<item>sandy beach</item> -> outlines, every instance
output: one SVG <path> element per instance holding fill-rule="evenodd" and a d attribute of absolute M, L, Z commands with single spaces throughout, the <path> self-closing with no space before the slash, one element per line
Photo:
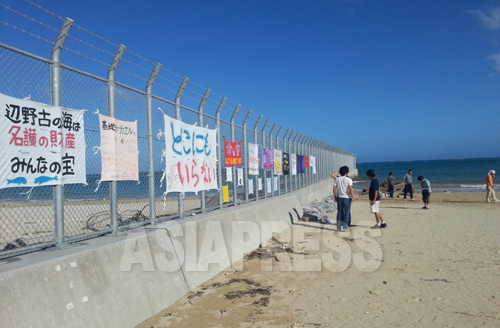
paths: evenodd
<path fill-rule="evenodd" d="M 485 193 L 432 193 L 429 211 L 422 209 L 420 194 L 416 195 L 414 202 L 400 198 L 382 199 L 381 210 L 388 227 L 382 230 L 368 229 L 374 222 L 373 214 L 369 214 L 368 197 L 358 195 L 352 205 L 352 222 L 354 226 L 349 233 L 338 233 L 333 225 L 316 222 L 296 221 L 292 228 L 285 231 L 233 267 L 233 271 L 221 273 L 155 316 L 140 324 L 137 328 L 184 327 L 500 327 L 500 245 L 497 238 L 500 227 L 500 203 L 485 203 Z"/>

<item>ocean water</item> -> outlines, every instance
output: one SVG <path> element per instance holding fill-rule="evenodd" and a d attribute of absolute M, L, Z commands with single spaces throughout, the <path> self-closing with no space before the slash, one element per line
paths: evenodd
<path fill-rule="evenodd" d="M 103 182 L 98 186 L 97 182 L 100 178 L 100 174 L 87 174 L 87 185 L 77 184 L 70 184 L 64 185 L 64 198 L 68 201 L 95 200 L 106 200 L 110 198 L 109 182 Z M 53 201 L 53 186 L 43 186 L 33 188 L 27 187 L 17 187 L 0 189 L 0 201 L 5 202 L 16 202 L 20 201 L 39 202 Z M 118 199 L 147 199 L 149 193 L 148 172 L 139 172 L 139 182 L 135 181 L 119 181 L 117 189 L 118 191 Z M 165 191 L 165 182 L 159 183 L 163 172 L 156 172 L 155 177 L 155 197 L 161 197 Z M 167 197 L 177 197 L 177 193 L 170 193 Z M 186 197 L 195 195 L 193 193 L 186 193 Z"/>
<path fill-rule="evenodd" d="M 393 172 L 393 175 L 397 181 L 402 181 L 405 174 L 411 169 L 413 170 L 413 183 L 416 188 L 421 184 L 417 179 L 420 174 L 430 181 L 433 192 L 445 191 L 458 192 L 485 192 L 485 181 L 489 170 L 494 170 L 500 173 L 500 157 L 495 158 L 461 159 L 437 160 L 402 161 L 394 162 L 357 163 L 358 173 L 360 180 L 355 182 L 355 189 L 363 189 L 369 187 L 369 180 L 366 176 L 366 171 L 370 169 L 374 170 L 378 179 L 382 182 L 386 180 L 389 172 Z M 500 178 L 494 179 L 494 186 L 500 186 Z"/>

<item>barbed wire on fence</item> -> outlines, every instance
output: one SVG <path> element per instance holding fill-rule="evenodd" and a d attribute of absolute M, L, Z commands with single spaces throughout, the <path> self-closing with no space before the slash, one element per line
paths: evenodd
<path fill-rule="evenodd" d="M 178 88 L 182 85 L 183 76 L 167 68 L 162 66 L 157 78 L 175 86 L 174 88 L 159 83 L 155 83 L 156 86 L 176 95 Z M 195 103 L 199 103 L 203 97 L 205 92 L 208 88 L 190 80 L 186 87 L 183 97 Z M 0 6 L 9 11 L 52 31 L 59 32 L 59 29 L 55 28 L 16 9 L 0 3 Z M 222 99 L 225 98 L 212 90 L 206 102 L 205 106 L 216 112 Z M 5 21 L 0 21 L 0 24 L 18 31 L 53 45 L 55 43 L 39 35 L 16 26 Z M 114 56 L 113 53 L 91 43 L 75 37 L 71 33 L 67 36 L 85 47 L 96 50 L 110 56 Z M 119 47 L 119 45 L 77 24 L 73 24 L 74 27 L 108 45 L 115 47 Z M 240 104 L 230 99 L 226 98 L 226 105 L 222 108 L 221 115 L 231 117 L 234 113 L 234 108 Z M 79 56 L 108 67 L 110 64 L 77 50 L 67 47 L 63 48 Z M 66 21 L 63 17 L 41 6 L 30 0 L 22 0 L 41 11 L 62 21 Z M 124 52 L 153 66 L 157 64 L 153 61 L 128 49 Z M 126 58 L 122 58 L 122 61 L 146 73 L 151 73 L 152 69 L 146 68 Z M 238 121 L 244 121 L 250 109 L 241 106 L 239 111 L 235 117 Z M 118 67 L 118 71 L 122 72 L 130 76 L 147 83 L 148 79 L 132 72 Z M 160 73 L 166 73 L 182 80 L 178 82 L 173 81 Z M 256 121 L 259 115 L 253 114 L 250 118 L 250 122 Z M 199 92 L 193 89 L 193 86 L 203 90 L 203 92 Z M 186 94 L 191 92 L 195 97 Z M 267 130 L 273 125 L 271 123 Z"/>
<path fill-rule="evenodd" d="M 56 15 L 56 14 L 45 9 L 40 6 L 29 0 L 22 0 L 24 1 L 46 13 L 47 13 L 55 17 L 56 17 L 61 20 L 64 21 L 64 20 L 65 19 L 60 16 Z"/>
<path fill-rule="evenodd" d="M 32 34 L 32 33 L 25 30 L 16 26 L 15 26 L 3 21 L 0 21 L 0 24 L 4 25 L 19 31 L 31 36 L 40 40 L 44 41 L 53 45 L 55 43 L 52 41 L 50 41 L 42 37 Z"/>
<path fill-rule="evenodd" d="M 208 88 L 190 80 L 185 90 L 183 97 L 195 102 L 200 102 L 203 97 L 203 93 L 193 90 L 192 85 L 204 91 Z M 169 69 L 162 66 L 163 67 L 159 70 L 182 80 L 179 82 L 175 82 L 161 74 L 158 75 L 158 79 L 165 81 L 175 86 L 175 89 L 179 88 L 182 82 L 183 76 Z M 84 46 L 98 51 L 110 56 L 114 56 L 114 54 L 91 43 L 71 35 L 71 33 L 67 36 Z M 114 47 L 119 47 L 119 45 L 110 41 L 103 37 L 77 24 L 73 24 L 74 27 L 92 36 L 105 43 Z M 2 6 L 21 16 L 53 31 L 59 32 L 59 30 L 7 6 L 0 4 Z M 103 61 L 74 49 L 67 47 L 63 48 L 77 55 L 105 66 L 109 67 L 110 63 L 103 62 Z M 206 106 L 216 111 L 223 97 L 212 90 L 207 102 L 212 102 L 215 106 Z M 63 21 L 64 18 L 56 14 L 29 0 L 22 0 L 47 14 L 51 15 Z M 227 106 L 227 103 L 237 107 L 238 103 L 226 98 L 226 106 L 223 107 L 221 114 L 231 116 L 233 115 L 234 109 Z M 29 35 L 54 45 L 54 43 L 42 37 L 12 25 L 6 22 L 0 22 L 5 25 L 11 27 Z M 126 58 L 122 58 L 122 61 L 138 69 L 147 73 L 151 73 L 152 69 L 146 68 Z M 149 64 L 156 65 L 153 61 L 127 49 L 125 53 L 140 59 Z M 118 70 L 130 76 L 148 82 L 147 78 L 142 77 L 126 70 L 118 68 Z M 155 83 L 155 85 L 172 93 L 177 94 L 178 91 L 159 83 Z M 240 110 L 235 117 L 242 120 L 246 117 L 246 113 Z M 198 100 L 185 94 L 189 92 L 200 98 Z M 214 101 L 214 97 L 220 98 Z"/>

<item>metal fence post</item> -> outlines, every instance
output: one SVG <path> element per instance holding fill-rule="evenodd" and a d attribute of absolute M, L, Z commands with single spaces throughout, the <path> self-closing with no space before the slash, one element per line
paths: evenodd
<path fill-rule="evenodd" d="M 289 129 L 287 129 L 283 137 L 283 153 L 288 151 L 287 150 L 288 142 L 286 138 L 288 134 L 291 130 Z M 288 194 L 287 175 L 284 174 L 285 173 L 283 169 L 285 191 L 285 195 L 287 192 Z M 288 161 L 288 166 L 290 163 L 290 155 L 287 156 L 289 156 Z M 290 165 L 288 168 L 290 169 Z M 289 155 L 289 152 L 288 153 Z M 289 173 L 290 175 L 290 172 Z"/>
<path fill-rule="evenodd" d="M 123 45 L 119 45 L 116 53 L 108 70 L 108 113 L 109 117 L 116 118 L 115 97 L 115 92 L 116 88 L 115 79 L 115 75 L 116 71 L 125 51 L 126 47 Z M 109 181 L 110 195 L 110 206 L 111 228 L 113 234 L 116 234 L 118 231 L 118 217 L 117 192 L 118 194 L 117 185 L 117 181 Z"/>
<path fill-rule="evenodd" d="M 221 133 L 221 129 L 220 114 L 228 98 L 224 97 L 223 97 L 216 111 L 217 136 L 217 145 L 218 149 L 217 154 L 218 179 L 219 193 L 219 206 L 222 210 L 223 206 L 222 177 L 222 159 L 221 152 L 223 148 L 221 145 L 222 140 Z"/>
<path fill-rule="evenodd" d="M 274 172 L 275 170 L 274 165 L 275 167 L 274 158 L 273 137 L 273 133 L 275 128 L 277 127 L 277 123 L 274 123 L 271 129 L 269 134 L 270 144 L 270 148 L 272 152 L 273 164 L 273 171 L 271 171 L 271 197 L 274 197 Z"/>
<path fill-rule="evenodd" d="M 295 179 L 291 179 L 291 184 L 292 188 L 291 191 L 293 191 L 293 180 L 295 180 L 295 190 L 299 189 L 298 188 L 298 175 L 297 162 L 298 149 L 297 144 L 298 138 L 300 134 L 297 132 L 293 140 L 293 146 L 294 152 L 296 156 L 296 166 L 295 170 L 296 174 L 295 175 Z"/>
<path fill-rule="evenodd" d="M 312 181 L 312 169 L 310 165 L 311 149 L 310 145 L 311 143 L 312 138 L 311 137 L 307 137 L 305 146 L 308 154 L 309 161 L 308 162 L 309 166 L 307 171 L 306 179 L 307 185 L 311 185 Z"/>
<path fill-rule="evenodd" d="M 243 168 L 244 172 L 243 174 L 244 178 L 245 201 L 245 203 L 248 203 L 248 168 L 249 158 L 248 153 L 247 134 L 247 130 L 246 126 L 249 119 L 252 113 L 252 110 L 249 110 L 244 120 L 243 125 L 243 151 L 242 158 L 244 158 Z"/>
<path fill-rule="evenodd" d="M 270 122 L 270 119 L 267 119 L 263 127 L 262 132 L 262 147 L 265 147 L 265 131 L 267 127 Z M 264 198 L 267 198 L 267 172 L 265 169 L 264 172 L 263 186 L 264 192 Z"/>
<path fill-rule="evenodd" d="M 154 156 L 153 129 L 153 123 L 152 119 L 153 115 L 152 92 L 152 88 L 162 66 L 160 63 L 156 63 L 154 68 L 147 83 L 146 90 L 147 103 L 146 114 L 147 133 L 148 155 L 148 177 L 149 197 L 150 219 L 152 225 L 156 225 L 156 217 L 155 194 L 155 179 Z"/>
<path fill-rule="evenodd" d="M 281 174 L 278 175 L 278 183 L 277 190 L 279 196 L 281 193 L 281 176 L 283 175 L 282 164 L 282 158 L 280 158 L 280 164 L 279 164 L 281 167 L 279 169 L 281 173 Z M 280 126 L 276 135 L 276 144 L 278 151 L 280 147 L 280 145 L 279 136 L 283 128 L 283 126 Z M 283 150 L 282 151 L 283 153 Z"/>
<path fill-rule="evenodd" d="M 313 174 L 313 180 L 316 184 L 319 180 L 318 176 L 319 178 L 318 161 L 319 154 L 318 147 L 318 143 L 319 143 L 317 139 L 315 139 L 313 144 L 315 163 L 315 169 L 316 173 L 315 175 Z"/>
<path fill-rule="evenodd" d="M 203 108 L 212 90 L 208 89 L 207 89 L 200 102 L 198 109 L 198 122 L 200 127 L 203 127 L 204 121 Z M 201 207 L 202 213 L 206 213 L 206 205 L 205 190 L 202 190 L 200 194 L 201 200 Z"/>
<path fill-rule="evenodd" d="M 61 106 L 61 77 L 60 54 L 70 30 L 74 21 L 68 18 L 66 18 L 55 42 L 52 51 L 51 57 L 52 61 L 51 70 L 51 101 L 53 106 Z M 59 247 L 63 246 L 65 238 L 64 223 L 64 192 L 63 185 L 57 185 L 53 187 L 54 209 L 54 225 L 56 246 Z"/>
<path fill-rule="evenodd" d="M 295 131 L 292 130 L 288 138 L 288 148 L 290 168 L 289 178 L 290 182 L 290 192 L 294 191 L 293 190 L 293 182 L 292 167 L 291 163 L 292 147 L 293 142 L 292 140 L 292 136 L 294 135 Z"/>
<path fill-rule="evenodd" d="M 181 114 L 181 108 L 180 101 L 183 93 L 189 80 L 187 77 L 184 77 L 182 82 L 176 94 L 175 99 L 175 118 L 182 121 Z M 184 194 L 179 192 L 178 197 L 178 210 L 179 216 L 180 218 L 184 218 L 184 209 L 183 202 Z"/>
<path fill-rule="evenodd" d="M 306 144 L 308 136 L 304 135 L 303 136 L 301 144 L 301 149 L 304 157 L 304 161 L 305 161 L 306 151 Z M 308 168 L 305 167 L 305 164 L 304 167 L 304 174 L 302 175 L 301 182 L 301 187 L 306 187 L 307 185 L 307 176 Z"/>
<path fill-rule="evenodd" d="M 241 107 L 242 106 L 238 104 L 234 110 L 230 120 L 231 134 L 231 140 L 236 143 L 235 136 L 235 123 L 234 123 L 236 116 L 238 112 Z M 233 185 L 233 203 L 236 207 L 237 203 L 237 182 L 236 167 L 233 167 L 232 173 L 233 177 L 232 181 Z"/>
<path fill-rule="evenodd" d="M 324 164 L 325 164 L 323 168 L 324 174 L 327 175 L 335 172 L 334 168 L 332 171 L 333 164 L 332 159 L 331 159 L 327 150 L 326 145 L 323 141 L 322 144 L 322 148 L 323 158 Z"/>
<path fill-rule="evenodd" d="M 258 135 L 257 128 L 260 123 L 263 117 L 263 115 L 260 115 L 257 120 L 254 126 L 254 143 L 257 144 L 258 144 Z M 259 198 L 259 194 L 258 183 L 259 175 L 255 175 L 254 178 L 254 183 L 255 183 L 254 187 L 255 193 L 255 198 L 257 202 Z M 260 172 L 260 168 L 261 164 L 259 164 L 259 170 Z"/>
<path fill-rule="evenodd" d="M 304 137 L 306 137 L 302 134 L 300 134 L 297 143 L 297 145 L 299 149 L 298 154 L 299 152 L 303 155 L 300 156 L 304 156 L 303 143 Z M 304 168 L 304 173 L 300 174 L 297 174 L 298 178 L 298 188 L 302 188 L 304 185 L 304 178 L 305 170 Z"/>

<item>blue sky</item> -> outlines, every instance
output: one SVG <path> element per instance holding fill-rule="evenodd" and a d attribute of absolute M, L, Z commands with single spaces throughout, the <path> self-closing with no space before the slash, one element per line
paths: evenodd
<path fill-rule="evenodd" d="M 79 26 L 113 43 L 103 42 L 87 33 L 84 41 L 113 53 L 117 50 L 112 44 L 124 44 L 128 50 L 153 62 L 159 62 L 172 73 L 172 80 L 178 84 L 183 76 L 189 77 L 194 99 L 208 87 L 214 92 L 212 107 L 225 95 L 231 102 L 229 108 L 241 103 L 243 116 L 249 109 L 253 110 L 253 121 L 260 114 L 281 125 L 356 154 L 358 162 L 491 157 L 500 157 L 500 0 L 295 0 L 184 0 L 149 1 L 99 0 L 73 1 L 33 0 L 37 5 L 58 16 L 71 18 Z M 61 20 L 24 0 L 0 0 L 0 20 L 9 24 L 0 26 L 0 41 L 46 58 L 50 56 L 50 44 L 11 27 L 15 26 L 53 41 L 57 33 L 46 27 L 61 28 Z M 91 60 L 63 53 L 62 62 L 104 77 L 107 71 Z M 143 81 L 117 74 L 118 80 L 144 91 Z M 109 62 L 89 47 L 81 47 L 90 57 Z M 148 62 L 137 61 L 137 57 L 127 57 L 142 67 L 152 69 Z M 9 10 L 6 6 L 43 24 L 39 24 Z M 149 73 L 140 70 L 138 74 L 147 80 Z M 83 30 L 73 28 L 70 34 L 77 35 Z"/>

